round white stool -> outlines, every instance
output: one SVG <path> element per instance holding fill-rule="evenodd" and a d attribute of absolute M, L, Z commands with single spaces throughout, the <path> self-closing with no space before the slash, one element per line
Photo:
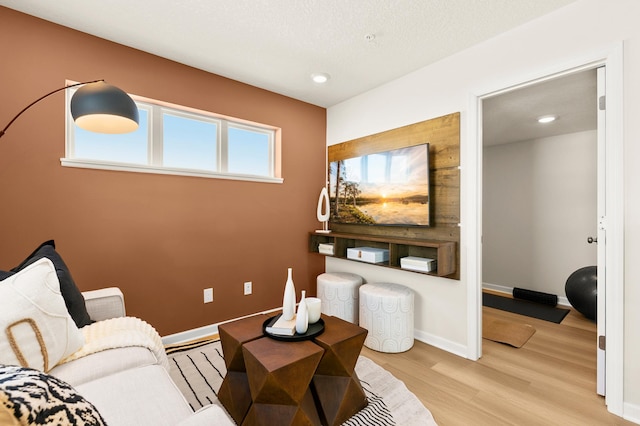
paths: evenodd
<path fill-rule="evenodd" d="M 358 300 L 359 294 L 358 290 L 364 281 L 361 276 L 352 273 L 340 272 L 333 272 L 331 273 L 323 273 L 317 277 L 317 297 L 321 299 L 321 310 L 323 314 L 337 317 L 358 325 Z"/>
<path fill-rule="evenodd" d="M 368 330 L 367 336 L 364 345 L 369 348 L 380 352 L 391 353 L 403 352 L 408 350 L 414 345 L 414 291 L 402 285 L 390 283 L 371 283 L 362 285 L 359 289 L 360 296 L 359 325 Z"/>

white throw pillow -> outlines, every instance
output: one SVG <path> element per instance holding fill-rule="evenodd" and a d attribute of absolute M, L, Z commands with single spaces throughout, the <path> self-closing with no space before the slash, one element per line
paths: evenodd
<path fill-rule="evenodd" d="M 60 291 L 60 286 L 54 265 L 48 258 L 42 258 L 24 269 L 0 282 L 0 363 L 28 367 L 47 372 L 59 362 L 82 347 L 84 343 L 83 334 L 76 326 L 69 314 Z"/>

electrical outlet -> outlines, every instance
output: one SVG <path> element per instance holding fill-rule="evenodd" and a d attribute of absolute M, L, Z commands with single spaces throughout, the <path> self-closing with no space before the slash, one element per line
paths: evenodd
<path fill-rule="evenodd" d="M 252 294 L 252 282 L 250 281 L 244 283 L 244 295 L 248 295 Z"/>
<path fill-rule="evenodd" d="M 204 289 L 204 303 L 209 303 L 213 301 L 213 288 L 208 288 Z"/>

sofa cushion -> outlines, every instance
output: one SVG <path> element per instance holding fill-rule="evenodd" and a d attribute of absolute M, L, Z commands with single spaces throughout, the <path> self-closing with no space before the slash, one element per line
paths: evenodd
<path fill-rule="evenodd" d="M 0 365 L 0 424 L 5 425 L 93 425 L 97 426 L 104 425 L 105 421 L 93 405 L 76 392 L 70 385 L 56 378 L 33 369 L 14 366 Z"/>
<path fill-rule="evenodd" d="M 48 373 L 57 377 L 73 386 L 77 386 L 100 378 L 123 371 L 149 365 L 159 364 L 159 360 L 154 356 L 153 352 L 144 347 L 134 346 L 101 351 L 76 359 L 76 360 L 58 365 Z"/>
<path fill-rule="evenodd" d="M 203 407 L 197 411 L 191 416 L 179 423 L 178 426 L 208 426 L 212 425 L 219 426 L 235 426 L 236 424 L 227 412 L 225 408 L 217 400 Z"/>
<path fill-rule="evenodd" d="M 82 347 L 84 343 L 84 336 L 76 326 L 66 309 L 63 297 L 60 292 L 60 286 L 54 265 L 49 259 L 43 258 L 30 265 L 13 275 L 0 282 L 0 300 L 3 306 L 0 318 L 0 363 L 34 368 L 46 372 L 55 366 L 58 362 L 67 357 Z"/>
<path fill-rule="evenodd" d="M 60 255 L 55 249 L 55 244 L 54 240 L 50 240 L 43 243 L 37 248 L 19 265 L 11 270 L 11 272 L 18 272 L 41 258 L 45 257 L 51 260 L 55 266 L 57 275 L 60 282 L 60 288 L 68 311 L 71 316 L 78 327 L 82 327 L 91 323 L 92 321 L 87 311 L 84 298 L 75 283 L 71 275 L 67 266 Z"/>
<path fill-rule="evenodd" d="M 109 426 L 139 425 L 170 426 L 175 426 L 193 414 L 192 410 L 177 387 L 163 367 L 158 365 L 152 365 L 143 367 L 130 369 L 76 386 L 78 391 L 95 405 Z"/>

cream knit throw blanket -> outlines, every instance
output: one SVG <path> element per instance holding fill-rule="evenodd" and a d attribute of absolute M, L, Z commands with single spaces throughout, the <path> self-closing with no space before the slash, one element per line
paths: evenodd
<path fill-rule="evenodd" d="M 169 371 L 169 363 L 160 337 L 156 330 L 150 325 L 141 319 L 134 317 L 120 317 L 99 321 L 81 328 L 85 339 L 85 344 L 77 351 L 60 362 L 65 363 L 91 354 L 109 349 L 125 347 L 139 346 L 148 348 L 155 356 L 159 364 Z"/>

